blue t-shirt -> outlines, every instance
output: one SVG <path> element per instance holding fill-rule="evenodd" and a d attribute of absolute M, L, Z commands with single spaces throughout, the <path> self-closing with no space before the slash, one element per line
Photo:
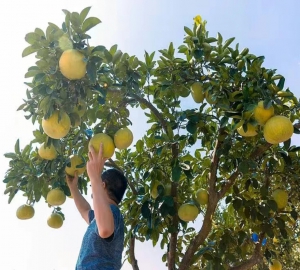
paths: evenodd
<path fill-rule="evenodd" d="M 123 217 L 118 207 L 114 205 L 110 205 L 111 210 L 113 214 L 114 220 L 114 232 L 112 236 L 108 239 L 104 239 L 99 236 L 96 220 L 94 217 L 94 211 L 90 210 L 88 215 L 89 217 L 89 224 L 86 232 L 83 238 L 82 244 L 76 266 L 76 270 L 117 270 L 121 269 L 121 265 L 122 255 L 124 243 L 124 224 Z"/>

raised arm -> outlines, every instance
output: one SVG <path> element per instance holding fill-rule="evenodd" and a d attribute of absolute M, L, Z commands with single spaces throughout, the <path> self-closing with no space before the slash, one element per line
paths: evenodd
<path fill-rule="evenodd" d="M 69 187 L 76 206 L 83 219 L 89 224 L 89 220 L 88 215 L 90 209 L 91 211 L 91 207 L 90 205 L 85 199 L 79 191 L 78 188 L 77 183 L 78 185 L 78 176 L 76 172 L 74 177 L 72 177 L 68 175 L 66 176 L 66 180 Z"/>
<path fill-rule="evenodd" d="M 102 151 L 103 147 L 101 143 L 101 145 L 98 154 L 91 146 L 89 154 L 89 160 L 87 163 L 87 170 L 91 183 L 93 195 L 93 200 L 94 212 L 98 230 L 99 234 L 101 238 L 107 238 L 111 236 L 114 232 L 114 219 L 113 214 L 110 207 L 110 199 L 105 189 L 104 184 L 102 181 L 101 176 L 103 169 L 105 160 L 102 156 Z"/>

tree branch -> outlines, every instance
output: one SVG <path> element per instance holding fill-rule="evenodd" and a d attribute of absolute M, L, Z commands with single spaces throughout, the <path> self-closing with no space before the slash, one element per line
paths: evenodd
<path fill-rule="evenodd" d="M 130 245 L 129 254 L 130 260 L 133 270 L 139 270 L 139 269 L 136 258 L 135 257 L 135 238 L 132 234 L 132 237 L 131 237 L 129 245 Z"/>
<path fill-rule="evenodd" d="M 207 207 L 202 226 L 200 230 L 196 236 L 191 242 L 187 249 L 186 253 L 184 255 L 180 265 L 179 270 L 184 270 L 189 269 L 190 265 L 191 265 L 191 261 L 196 251 L 201 244 L 203 244 L 208 235 L 211 230 L 212 226 L 212 221 L 218 201 L 219 201 L 218 195 L 215 188 L 215 185 L 217 177 L 217 171 L 219 163 L 219 157 L 217 151 L 222 147 L 222 142 L 217 139 L 216 141 L 211 164 L 211 171 L 209 175 L 209 181 L 208 179 L 209 187 L 209 196 L 208 203 Z M 224 133 L 224 129 L 220 128 L 219 131 L 219 135 L 222 135 Z"/>
<path fill-rule="evenodd" d="M 229 268 L 229 270 L 247 270 L 254 266 L 262 261 L 263 257 L 261 253 L 261 249 L 262 243 L 265 233 L 264 232 L 260 234 L 260 239 L 259 243 L 256 244 L 253 255 L 252 254 L 251 258 L 241 263 L 240 265 Z"/>
<path fill-rule="evenodd" d="M 176 252 L 177 247 L 178 229 L 179 219 L 177 214 L 172 217 L 172 226 L 176 229 L 171 233 L 170 242 L 168 256 L 168 269 L 170 270 L 175 270 Z M 174 208 L 177 213 L 178 206 L 177 203 L 177 191 L 178 185 L 177 183 L 172 181 L 171 188 L 171 196 L 176 199 L 174 199 Z M 178 157 L 178 144 L 172 144 L 172 155 L 173 161 L 177 159 Z"/>
<path fill-rule="evenodd" d="M 141 103 L 148 107 L 151 111 L 156 117 L 161 124 L 163 129 L 164 130 L 166 134 L 170 135 L 168 131 L 168 123 L 163 117 L 163 116 L 150 102 L 136 94 L 132 93 L 129 94 L 129 95 L 139 102 L 140 103 Z"/>

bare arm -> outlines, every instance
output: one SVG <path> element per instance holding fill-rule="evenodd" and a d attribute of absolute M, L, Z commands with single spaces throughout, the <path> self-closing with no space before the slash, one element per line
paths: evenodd
<path fill-rule="evenodd" d="M 89 156 L 89 160 L 87 163 L 87 168 L 88 174 L 90 178 L 92 188 L 93 196 L 93 202 L 95 217 L 98 229 L 99 234 L 101 238 L 108 238 L 113 234 L 114 230 L 114 221 L 113 214 L 110 207 L 109 198 L 105 190 L 104 183 L 102 182 L 101 175 L 104 165 L 105 160 L 102 156 L 102 144 L 98 153 L 97 154 L 93 148 L 90 149 Z"/>
<path fill-rule="evenodd" d="M 89 221 L 88 214 L 91 209 L 90 205 L 85 199 L 79 191 L 77 185 L 78 181 L 78 177 L 76 174 L 73 178 L 67 175 L 67 183 L 69 187 L 76 206 L 83 219 L 89 224 Z"/>

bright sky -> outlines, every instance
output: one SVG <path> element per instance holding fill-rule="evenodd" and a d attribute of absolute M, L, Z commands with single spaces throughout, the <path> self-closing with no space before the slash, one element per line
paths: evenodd
<path fill-rule="evenodd" d="M 151 52 L 166 48 L 172 40 L 177 48 L 181 43 L 184 35 L 183 26 L 191 27 L 195 15 L 199 14 L 208 21 L 207 28 L 214 37 L 219 31 L 225 39 L 235 36 L 235 42 L 240 42 L 240 48 L 249 47 L 253 54 L 266 56 L 264 66 L 277 69 L 286 79 L 286 84 L 299 98 L 300 94 L 298 79 L 300 71 L 300 34 L 299 30 L 300 20 L 299 14 L 300 4 L 298 0 L 283 1 L 209 0 L 163 0 L 142 1 L 136 0 L 117 1 L 89 0 L 83 1 L 73 0 L 47 1 L 29 0 L 23 1 L 11 0 L 2 2 L 0 8 L 1 41 L 0 45 L 1 59 L 2 97 L 1 116 L 0 171 L 0 196 L 1 212 L 0 235 L 1 243 L 0 270 L 70 270 L 74 268 L 86 225 L 77 212 L 73 201 L 69 198 L 62 208 L 66 218 L 62 229 L 55 230 L 48 227 L 46 221 L 52 210 L 42 201 L 35 205 L 35 218 L 22 222 L 15 217 L 17 207 L 27 201 L 19 193 L 11 204 L 7 204 L 8 196 L 3 195 L 5 184 L 1 183 L 8 166 L 8 160 L 3 157 L 4 153 L 13 151 L 15 142 L 19 137 L 23 148 L 32 138 L 33 125 L 23 117 L 23 112 L 16 112 L 17 107 L 22 104 L 22 100 L 25 96 L 24 74 L 35 61 L 33 57 L 22 58 L 21 53 L 27 45 L 24 39 L 25 35 L 38 27 L 45 30 L 49 21 L 60 26 L 64 18 L 63 9 L 79 12 L 87 6 L 92 6 L 89 16 L 96 16 L 103 22 L 90 32 L 92 45 L 104 45 L 109 47 L 117 43 L 122 51 L 142 58 L 145 50 Z M 136 255 L 141 270 L 160 270 L 165 268 L 161 261 L 162 252 L 159 247 L 153 248 L 150 243 L 137 244 Z M 142 136 L 140 114 L 133 114 L 131 118 L 136 141 Z M 123 270 L 133 269 L 129 264 L 124 264 Z M 197 228 L 202 223 L 198 219 Z M 91 203 L 91 198 L 86 199 Z"/>

